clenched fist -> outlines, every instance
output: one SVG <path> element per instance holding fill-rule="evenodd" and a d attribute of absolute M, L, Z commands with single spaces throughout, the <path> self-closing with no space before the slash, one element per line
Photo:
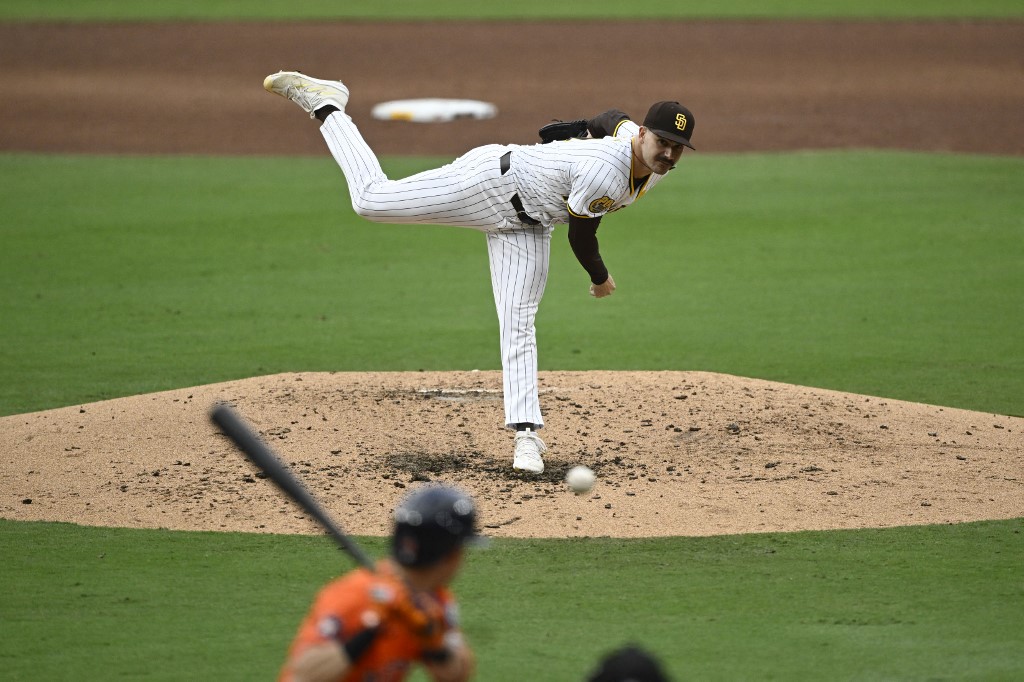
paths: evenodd
<path fill-rule="evenodd" d="M 590 289 L 590 295 L 596 298 L 602 298 L 611 295 L 616 288 L 614 280 L 610 274 L 607 279 L 603 284 L 591 284 Z"/>

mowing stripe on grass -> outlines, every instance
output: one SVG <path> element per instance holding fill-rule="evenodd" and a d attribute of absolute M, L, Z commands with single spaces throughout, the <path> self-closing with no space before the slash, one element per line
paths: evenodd
<path fill-rule="evenodd" d="M 455 588 L 461 599 L 466 630 L 479 655 L 481 680 L 581 680 L 604 650 L 634 640 L 659 653 L 676 679 L 732 680 L 737 679 L 1019 679 L 1024 673 L 1024 519 L 956 525 L 852 531 L 654 539 L 495 540 L 489 550 L 473 550 Z M 0 603 L 0 620 L 7 625 L 0 650 L 6 680 L 65 679 L 94 680 L 144 676 L 150 680 L 271 678 L 283 659 L 285 650 L 316 589 L 353 564 L 325 537 L 88 528 L 68 524 L 0 522 L 0 566 L 8 589 Z M 373 556 L 385 552 L 382 539 L 359 538 Z"/>
<path fill-rule="evenodd" d="M 1024 16 L 1020 3 L 1013 0 L 934 0 L 900 3 L 883 0 L 763 0 L 693 0 L 683 3 L 666 0 L 649 0 L 639 5 L 603 0 L 589 1 L 583 14 L 573 5 L 560 5 L 540 0 L 521 0 L 515 3 L 482 3 L 471 0 L 392 0 L 386 3 L 334 2 L 330 0 L 309 0 L 299 4 L 277 0 L 254 2 L 247 0 L 164 0 L 158 3 L 143 3 L 130 0 L 68 0 L 41 3 L 36 0 L 6 0 L 0 7 L 0 20 L 176 20 L 361 19 L 365 20 L 444 19 L 567 19 L 578 21 L 609 19 L 680 18 L 839 18 L 862 19 L 949 18 L 992 18 Z"/>
<path fill-rule="evenodd" d="M 329 159 L 0 155 L 2 217 L 0 261 L 0 415 L 284 371 L 498 369 L 497 329 L 482 235 L 457 228 L 373 225 L 352 215 L 344 185 Z M 601 231 L 602 252 L 620 287 L 615 296 L 597 302 L 587 295 L 588 279 L 569 250 L 563 227 L 556 231 L 549 285 L 538 318 L 541 370 L 705 370 L 1005 414 L 1024 415 L 1024 314 L 1024 161 L 1018 158 L 881 152 L 822 152 L 818 153 L 693 156 L 644 201 L 608 219 Z M 432 159 L 390 159 L 388 171 L 400 177 L 440 162 Z"/>

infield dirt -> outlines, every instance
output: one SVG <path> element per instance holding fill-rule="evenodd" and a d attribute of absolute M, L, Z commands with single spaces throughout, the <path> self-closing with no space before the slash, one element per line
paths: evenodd
<path fill-rule="evenodd" d="M 344 79 L 352 94 L 348 109 L 377 153 L 456 155 L 482 143 L 535 143 L 537 128 L 553 119 L 587 118 L 615 106 L 640 119 L 653 101 L 677 97 L 695 113 L 694 144 L 701 153 L 828 148 L 887 148 L 1008 154 L 1024 154 L 1020 45 L 1024 43 L 1024 22 L 625 22 L 544 22 L 192 24 L 0 24 L 0 62 L 13 88 L 3 100 L 2 150 L 125 153 L 326 154 L 315 122 L 305 121 L 293 105 L 262 91 L 263 77 L 279 69 L 302 69 L 314 76 Z M 376 102 L 419 97 L 473 98 L 496 103 L 500 115 L 494 119 L 430 125 L 373 121 L 368 114 Z"/>
<path fill-rule="evenodd" d="M 0 418 L 0 517 L 57 520 L 88 524 L 266 532 L 315 532 L 315 528 L 252 471 L 205 419 L 213 400 L 231 400 L 355 533 L 383 534 L 391 506 L 408 487 L 429 479 L 458 483 L 477 495 L 487 533 L 500 536 L 685 535 L 954 522 L 1024 516 L 1024 420 L 698 372 L 542 373 L 542 405 L 547 414 L 548 470 L 536 481 L 511 472 L 510 434 L 503 430 L 498 373 L 286 374 Z M 455 155 L 479 143 L 535 141 L 537 128 L 554 118 L 588 117 L 615 105 L 639 118 L 652 100 L 678 97 L 696 113 L 695 144 L 702 153 L 831 148 L 882 148 L 1018 155 L 1024 153 L 1023 22 L 810 22 L 324 24 L 0 24 L 0 62 L 18 96 L 4 97 L 0 150 L 97 153 L 326 154 L 314 123 L 260 87 L 265 74 L 286 67 L 344 79 L 353 91 L 350 112 L 379 153 Z M 434 96 L 485 99 L 500 108 L 497 119 L 429 125 L 371 121 L 368 111 L 379 100 Z M 559 479 L 576 462 L 593 466 L 600 479 L 592 493 L 575 497 Z M 652 56 L 639 59 L 609 56 L 608 45 L 652 46 Z"/>
<path fill-rule="evenodd" d="M 207 412 L 217 401 L 227 401 L 239 410 L 353 533 L 385 535 L 391 508 L 408 488 L 431 480 L 458 484 L 476 496 L 487 533 L 497 536 L 665 536 L 943 523 L 1022 516 L 1024 419 L 929 406 L 702 372 L 546 372 L 541 375 L 541 398 L 550 424 L 541 432 L 550 448 L 544 474 L 535 478 L 511 470 L 511 436 L 503 428 L 500 372 L 283 374 L 102 402 L 0 419 L 0 441 L 7 445 L 0 475 L 6 493 L 0 515 L 10 518 L 72 521 L 84 524 L 266 532 L 317 532 L 317 528 L 275 490 L 208 421 Z M 562 481 L 567 469 L 582 462 L 599 474 L 592 492 L 576 497 Z"/>

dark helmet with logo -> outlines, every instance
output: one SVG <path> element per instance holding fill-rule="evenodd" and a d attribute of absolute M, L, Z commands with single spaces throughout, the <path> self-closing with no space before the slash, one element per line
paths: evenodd
<path fill-rule="evenodd" d="M 409 494 L 395 510 L 392 540 L 392 555 L 399 564 L 408 567 L 425 567 L 436 563 L 464 544 L 477 540 L 475 507 L 471 498 L 457 488 L 440 485 L 430 485 L 418 489 Z"/>

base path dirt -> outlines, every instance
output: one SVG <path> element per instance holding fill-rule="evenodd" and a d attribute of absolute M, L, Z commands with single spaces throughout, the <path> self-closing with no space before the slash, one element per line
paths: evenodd
<path fill-rule="evenodd" d="M 262 91 L 263 76 L 280 69 L 301 69 L 315 76 L 344 79 L 353 94 L 348 109 L 377 153 L 456 155 L 483 143 L 534 143 L 538 127 L 554 119 L 588 118 L 614 106 L 640 119 L 654 100 L 680 99 L 697 118 L 693 141 L 700 153 L 825 148 L 876 148 L 1024 154 L 1024 66 L 1020 58 L 1024 35 L 1023 21 L 899 22 L 666 22 L 578 22 L 476 22 L 375 24 L 370 22 L 153 24 L 0 24 L 0 67 L 17 86 L 3 101 L 0 150 L 132 153 L 327 154 L 316 126 L 291 104 Z M 369 110 L 380 101 L 423 97 L 471 98 L 496 103 L 499 113 L 495 119 L 437 124 L 372 121 Z"/>
<path fill-rule="evenodd" d="M 410 487 L 438 481 L 459 485 L 476 496 L 488 535 L 521 537 L 698 535 L 943 523 L 1024 517 L 1024 419 L 958 410 L 700 372 L 549 372 L 541 374 L 541 398 L 549 423 L 542 433 L 550 449 L 544 474 L 533 478 L 511 469 L 511 434 L 503 428 L 500 372 L 284 374 L 114 400 L 0 419 L 0 440 L 6 447 L 0 466 L 0 517 L 23 519 L 73 521 L 82 524 L 309 534 L 319 530 L 248 463 L 208 419 L 209 409 L 220 400 L 230 402 L 295 470 L 347 529 L 357 534 L 386 535 L 391 508 Z M 563 483 L 564 472 L 579 462 L 594 468 L 599 479 L 592 492 L 577 496 Z"/>

